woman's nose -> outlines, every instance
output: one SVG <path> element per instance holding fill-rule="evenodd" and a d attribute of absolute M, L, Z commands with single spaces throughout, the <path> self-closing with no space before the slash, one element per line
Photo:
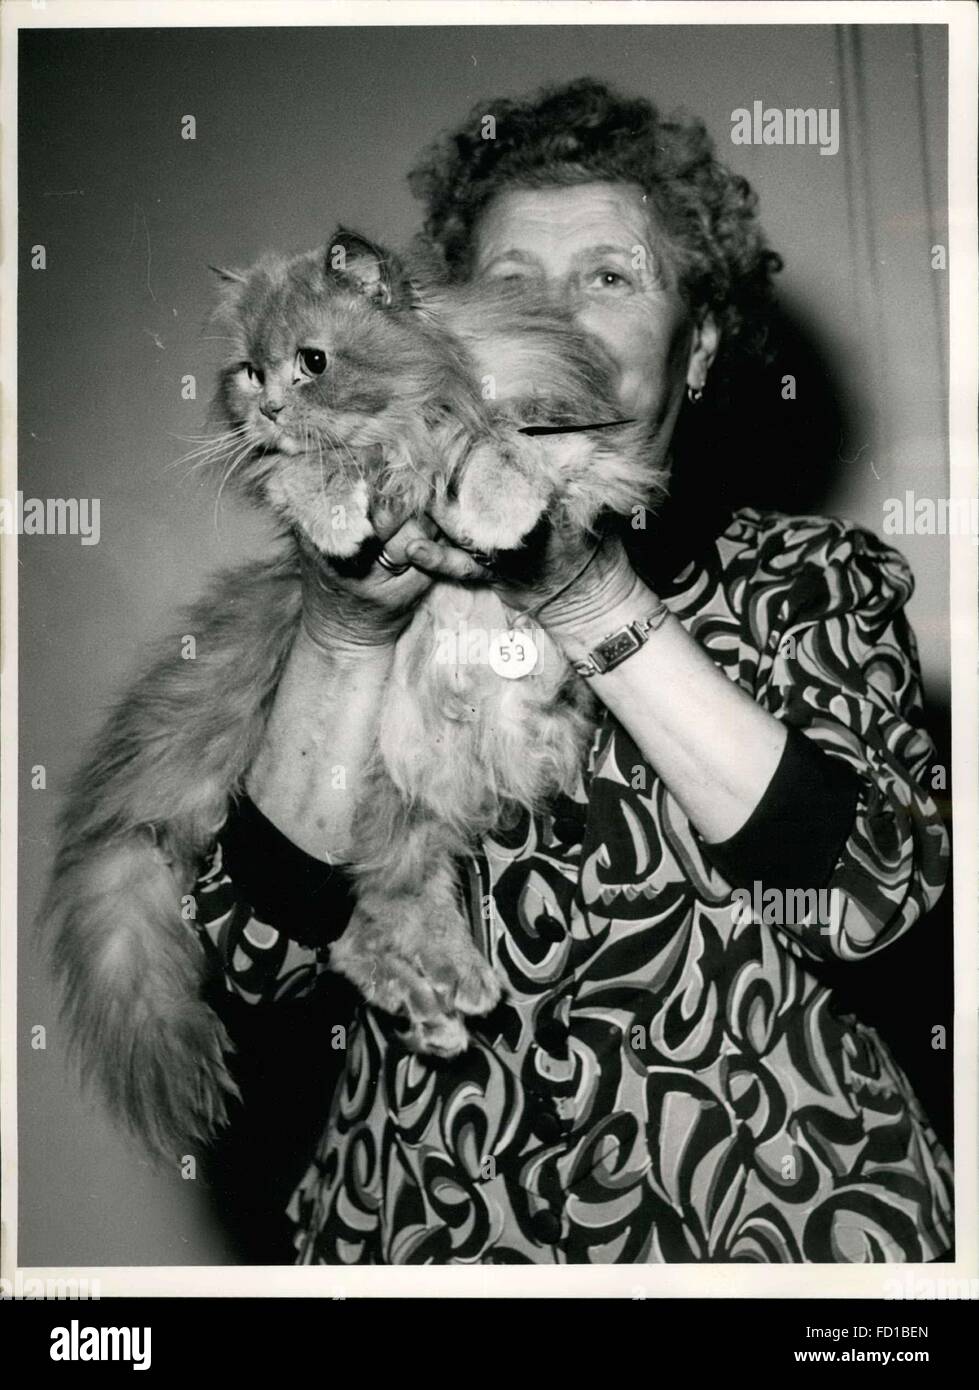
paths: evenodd
<path fill-rule="evenodd" d="M 558 278 L 556 277 L 548 282 L 547 289 L 549 299 L 554 308 L 567 315 L 579 325 L 583 326 L 582 319 L 588 312 L 590 305 L 587 295 L 583 291 L 577 276 L 568 275 Z"/>
<path fill-rule="evenodd" d="M 574 277 L 567 274 L 553 274 L 542 277 L 542 288 L 547 299 L 554 307 L 567 312 L 571 312 L 577 301 L 577 285 Z"/>
<path fill-rule="evenodd" d="M 270 420 L 274 422 L 284 406 L 284 402 L 280 400 L 272 398 L 266 398 L 260 404 L 260 412 Z"/>

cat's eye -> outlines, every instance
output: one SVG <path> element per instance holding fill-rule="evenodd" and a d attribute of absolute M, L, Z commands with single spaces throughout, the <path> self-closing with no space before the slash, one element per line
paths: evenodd
<path fill-rule="evenodd" d="M 322 375 L 326 368 L 327 358 L 326 352 L 318 348 L 305 347 L 298 349 L 297 358 L 297 363 L 303 373 L 309 377 Z"/>
<path fill-rule="evenodd" d="M 249 362 L 245 362 L 242 366 L 248 380 L 251 384 L 262 385 L 264 382 L 264 373 Z"/>

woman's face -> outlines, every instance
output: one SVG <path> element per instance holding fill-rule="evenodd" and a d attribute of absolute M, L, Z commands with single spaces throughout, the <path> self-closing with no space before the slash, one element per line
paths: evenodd
<path fill-rule="evenodd" d="M 631 184 L 597 182 L 572 186 L 506 190 L 495 197 L 480 219 L 474 235 L 472 279 L 528 279 L 542 285 L 573 313 L 578 325 L 601 340 L 621 370 L 617 390 L 624 414 L 646 419 L 665 444 L 669 439 L 687 384 L 702 389 L 719 339 L 712 318 L 696 326 L 679 292 L 663 238 L 657 234 L 650 209 L 639 189 Z"/>

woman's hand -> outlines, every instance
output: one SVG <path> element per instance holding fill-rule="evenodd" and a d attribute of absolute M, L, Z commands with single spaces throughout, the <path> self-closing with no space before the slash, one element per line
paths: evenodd
<path fill-rule="evenodd" d="M 405 574 L 395 575 L 374 560 L 366 570 L 325 556 L 303 537 L 299 538 L 303 588 L 303 627 L 306 636 L 318 650 L 331 655 L 393 645 L 410 620 L 415 607 L 433 583 L 434 576 L 412 566 L 406 552 L 409 544 L 432 537 L 438 528 L 425 517 L 402 522 L 388 514 L 378 512 L 371 519 L 376 534 L 392 564 L 410 564 Z"/>
<path fill-rule="evenodd" d="M 432 578 L 447 578 L 466 582 L 490 584 L 513 612 L 539 612 L 538 621 L 559 637 L 596 626 L 630 599 L 641 586 L 618 536 L 582 537 L 545 521 L 523 549 L 502 555 L 492 567 L 483 565 L 441 533 L 406 539 L 404 552 L 413 565 Z"/>

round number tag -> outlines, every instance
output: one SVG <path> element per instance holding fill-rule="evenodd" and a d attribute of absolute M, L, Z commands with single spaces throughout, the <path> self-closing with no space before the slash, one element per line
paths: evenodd
<path fill-rule="evenodd" d="M 528 630 L 516 629 L 494 635 L 489 646 L 488 659 L 491 669 L 498 675 L 507 679 L 519 679 L 531 673 L 537 664 L 538 655 L 536 645 Z"/>

